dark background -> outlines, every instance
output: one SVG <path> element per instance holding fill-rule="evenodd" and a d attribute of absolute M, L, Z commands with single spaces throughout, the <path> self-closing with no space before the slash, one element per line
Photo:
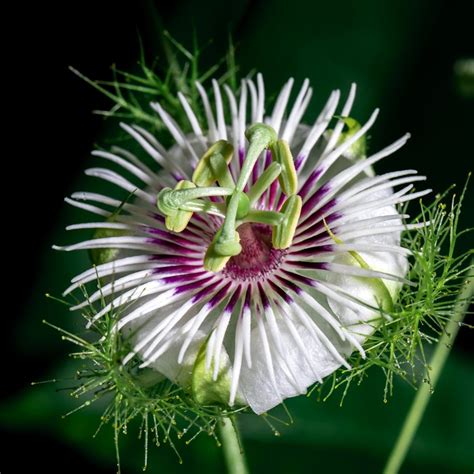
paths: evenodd
<path fill-rule="evenodd" d="M 138 36 L 142 38 L 148 59 L 161 53 L 161 41 L 149 12 L 153 2 L 135 1 L 69 2 L 25 5 L 6 13 L 3 20 L 14 27 L 6 42 L 4 102 L 8 131 L 4 138 L 3 195 L 5 254 L 4 281 L 11 282 L 3 293 L 3 353 L 0 416 L 2 439 L 0 471 L 6 473 L 31 468 L 53 472 L 86 469 L 90 472 L 115 472 L 112 433 L 107 427 L 97 439 L 90 438 L 99 421 L 93 408 L 62 420 L 61 415 L 77 405 L 65 392 L 56 392 L 53 384 L 30 388 L 30 381 L 67 377 L 69 366 L 65 355 L 71 349 L 51 330 L 41 324 L 43 317 L 66 328 L 72 324 L 65 308 L 44 298 L 44 293 L 60 294 L 85 257 L 59 254 L 50 250 L 51 244 L 65 242 L 64 226 L 77 216 L 63 204 L 63 197 L 86 183 L 81 174 L 89 159 L 88 152 L 105 132 L 103 120 L 91 114 L 91 110 L 110 106 L 106 99 L 67 70 L 70 64 L 90 77 L 111 79 L 110 66 L 115 62 L 123 69 L 133 69 L 139 55 Z M 210 42 L 203 60 L 210 66 L 226 52 L 229 31 L 237 45 L 237 59 L 243 73 L 255 68 L 264 74 L 267 92 L 274 94 L 290 75 L 300 82 L 308 76 L 316 91 L 307 117 L 312 120 L 332 88 L 347 90 L 352 80 L 359 84 L 354 116 L 363 122 L 377 105 L 382 110 L 370 142 L 375 150 L 410 130 L 413 137 L 405 149 L 379 166 L 378 171 L 414 167 L 429 177 L 429 186 L 439 193 L 453 183 L 462 186 L 473 163 L 474 100 L 460 96 L 454 84 L 453 65 L 458 58 L 473 57 L 472 20 L 474 13 L 471 2 L 420 0 L 341 2 L 264 0 L 242 2 L 192 1 L 154 2 L 161 20 L 172 35 L 188 46 L 195 30 L 201 45 Z M 277 439 L 262 421 L 243 419 L 243 433 L 252 472 L 330 472 L 379 473 L 414 392 L 404 384 L 397 384 L 393 399 L 385 406 L 382 400 L 383 376 L 374 371 L 362 386 L 354 389 L 341 409 L 337 399 L 322 403 L 302 398 L 288 403 L 296 421 Z M 473 335 L 463 328 L 411 451 L 403 473 L 461 473 L 473 470 L 474 409 Z M 185 461 L 182 467 L 167 447 L 154 451 L 151 472 L 222 472 L 221 452 L 205 435 L 181 451 Z M 123 444 L 124 472 L 139 472 L 143 453 L 132 431 Z M 464 207 L 463 226 L 472 225 L 473 194 L 471 190 Z M 473 242 L 463 241 L 463 250 L 470 248 Z"/>

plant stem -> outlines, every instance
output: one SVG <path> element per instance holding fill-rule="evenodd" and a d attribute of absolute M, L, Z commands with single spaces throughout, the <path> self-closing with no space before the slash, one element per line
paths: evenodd
<path fill-rule="evenodd" d="M 226 417 L 219 420 L 220 436 L 223 446 L 224 456 L 228 474 L 248 474 L 248 471 L 242 445 L 240 439 L 236 422 L 235 417 Z"/>
<path fill-rule="evenodd" d="M 396 443 L 392 451 L 384 469 L 383 474 L 397 474 L 403 463 L 420 423 L 429 401 L 430 395 L 432 394 L 448 356 L 474 293 L 474 279 L 471 274 L 464 283 L 464 287 L 458 295 L 451 319 L 448 322 L 438 342 L 430 363 L 426 370 L 424 378 L 429 379 L 430 383 L 424 383 L 419 389 L 414 399 L 400 432 Z"/>

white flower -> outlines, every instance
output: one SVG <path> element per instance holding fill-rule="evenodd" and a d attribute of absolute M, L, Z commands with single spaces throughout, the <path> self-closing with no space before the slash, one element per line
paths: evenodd
<path fill-rule="evenodd" d="M 396 295 L 407 271 L 407 250 L 400 246 L 400 235 L 405 226 L 397 205 L 419 197 L 430 191 L 410 192 L 415 181 L 424 180 L 413 169 L 374 176 L 372 165 L 405 145 L 407 135 L 366 159 L 363 138 L 376 119 L 377 109 L 362 127 L 348 117 L 355 97 L 354 84 L 340 111 L 333 131 L 327 130 L 340 101 L 340 91 L 333 91 L 312 127 L 300 124 L 313 92 L 306 79 L 292 105 L 288 105 L 294 79 L 284 85 L 271 112 L 266 114 L 263 78 L 258 74 L 257 81 L 243 80 L 238 96 L 224 85 L 228 108 L 224 103 L 220 86 L 213 80 L 214 107 L 203 88 L 198 84 L 207 123 L 204 130 L 183 94 L 178 96 L 193 132 L 187 135 L 158 103 L 150 104 L 170 131 L 175 144 L 167 151 L 152 134 L 136 125 L 121 125 L 156 162 L 153 170 L 129 151 L 114 147 L 111 152 L 96 151 L 92 154 L 122 167 L 123 175 L 105 168 L 91 168 L 85 173 L 112 183 L 134 196 L 128 202 L 92 192 L 76 192 L 68 202 L 107 220 L 71 226 L 70 229 L 99 229 L 96 238 L 62 248 L 66 250 L 92 249 L 100 264 L 75 277 L 66 294 L 99 278 L 105 284 L 73 309 L 106 300 L 90 324 L 112 311 L 119 316 L 116 327 L 132 342 L 133 350 L 123 362 L 127 364 L 136 354 L 143 362 L 141 367 L 150 367 L 193 392 L 199 402 L 246 403 L 257 413 L 263 413 L 289 397 L 305 393 L 308 387 L 342 366 L 348 367 L 347 358 L 356 349 L 364 357 L 363 342 L 377 327 Z M 257 160 L 255 166 L 249 163 L 251 154 Z M 241 178 L 247 168 L 249 180 Z M 228 109 L 231 122 L 224 120 Z M 236 192 L 240 182 L 243 193 Z"/>

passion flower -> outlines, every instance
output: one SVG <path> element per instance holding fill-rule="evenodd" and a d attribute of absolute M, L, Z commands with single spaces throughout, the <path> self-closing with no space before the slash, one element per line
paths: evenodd
<path fill-rule="evenodd" d="M 74 278 L 66 294 L 100 279 L 102 287 L 72 309 L 102 303 L 89 325 L 114 312 L 117 316 L 115 327 L 132 347 L 123 364 L 134 358 L 192 392 L 198 403 L 248 404 L 255 413 L 263 413 L 286 399 L 306 392 L 307 388 L 342 366 L 350 368 L 347 359 L 355 349 L 364 357 L 364 341 L 388 315 L 407 272 L 407 250 L 400 245 L 401 231 L 417 225 L 406 225 L 398 206 L 430 191 L 411 192 L 415 181 L 425 180 L 412 169 L 375 175 L 372 165 L 401 148 L 410 137 L 406 135 L 372 156 L 366 156 L 365 136 L 376 120 L 378 109 L 363 126 L 350 117 L 356 89 L 354 84 L 337 116 L 341 92 L 333 91 L 312 127 L 301 122 L 313 92 L 306 80 L 290 107 L 293 78 L 284 85 L 271 111 L 266 113 L 263 77 L 258 74 L 256 82 L 244 80 L 237 95 L 225 84 L 226 105 L 218 81 L 213 81 L 213 104 L 202 86 L 197 84 L 207 124 L 203 127 L 185 96 L 178 95 L 192 132 L 186 134 L 158 102 L 150 104 L 171 133 L 174 144 L 167 150 L 151 133 L 134 124 L 122 126 L 156 162 L 153 169 L 131 152 L 120 148 L 92 153 L 122 168 L 124 174 L 105 168 L 91 168 L 85 173 L 112 183 L 133 196 L 125 201 L 92 192 L 76 192 L 68 202 L 105 219 L 72 226 L 68 229 L 97 229 L 93 239 L 60 248 L 64 250 L 90 249 L 95 266 Z"/>

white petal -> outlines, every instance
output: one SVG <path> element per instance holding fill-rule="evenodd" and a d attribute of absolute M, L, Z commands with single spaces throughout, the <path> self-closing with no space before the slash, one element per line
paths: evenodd
<path fill-rule="evenodd" d="M 331 373 L 341 365 L 320 340 L 315 339 L 305 326 L 290 314 L 284 316 L 290 319 L 305 348 L 305 354 L 296 342 L 291 332 L 280 315 L 276 320 L 285 354 L 284 361 L 279 361 L 275 354 L 275 347 L 271 348 L 274 364 L 275 382 L 278 388 L 278 393 L 274 388 L 270 378 L 264 352 L 261 348 L 265 345 L 261 334 L 256 327 L 252 331 L 251 337 L 252 369 L 242 366 L 240 378 L 240 387 L 252 410 L 258 414 L 264 413 L 279 404 L 283 399 L 303 394 L 304 390 L 298 389 L 288 375 L 290 371 L 298 376 L 298 384 L 302 387 L 310 387 L 316 380 L 314 367 L 320 377 L 324 377 Z M 271 331 L 267 323 L 265 323 L 267 335 Z"/>

